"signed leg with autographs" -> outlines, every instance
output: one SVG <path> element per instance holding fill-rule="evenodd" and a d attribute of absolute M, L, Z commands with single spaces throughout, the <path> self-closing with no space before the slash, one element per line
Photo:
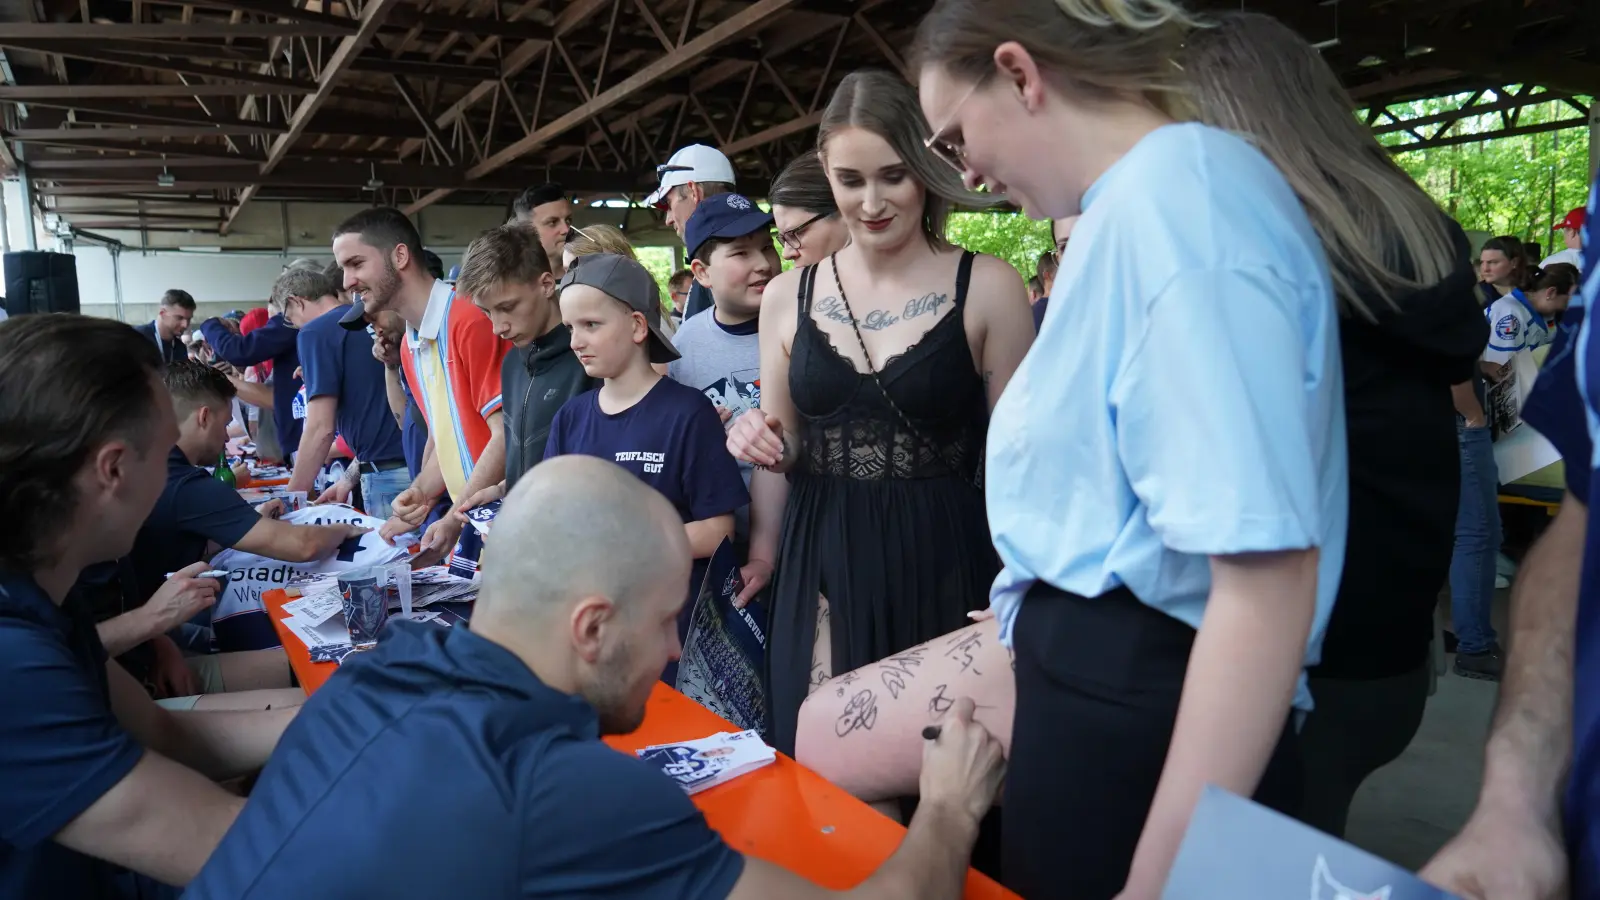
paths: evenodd
<path fill-rule="evenodd" d="M 1010 653 L 998 640 L 997 624 L 989 619 L 963 628 L 861 668 L 827 680 L 813 691 L 801 708 L 796 741 L 796 759 L 855 796 L 869 802 L 916 795 L 921 766 L 923 729 L 948 711 L 958 697 L 971 697 L 976 705 L 975 717 L 1009 750 L 1015 693 Z"/>
<path fill-rule="evenodd" d="M 812 658 L 809 690 L 813 693 L 831 677 L 832 671 L 831 638 L 831 621 L 828 600 L 820 595 L 817 601 L 816 625 Z"/>

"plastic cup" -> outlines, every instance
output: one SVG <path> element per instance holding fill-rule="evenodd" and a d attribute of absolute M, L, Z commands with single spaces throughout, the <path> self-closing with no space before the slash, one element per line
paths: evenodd
<path fill-rule="evenodd" d="M 411 567 L 408 559 L 402 559 L 388 564 L 382 567 L 387 574 L 388 583 L 394 585 L 399 599 L 402 615 L 408 618 L 412 615 L 412 598 Z"/>

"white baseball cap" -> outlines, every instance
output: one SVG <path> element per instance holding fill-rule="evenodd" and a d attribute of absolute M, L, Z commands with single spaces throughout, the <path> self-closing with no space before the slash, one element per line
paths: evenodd
<path fill-rule="evenodd" d="M 657 167 L 659 182 L 658 189 L 645 200 L 647 206 L 660 206 L 670 188 L 689 183 L 718 183 L 737 184 L 734 170 L 728 158 L 721 152 L 709 146 L 697 144 L 684 147 L 675 152 L 667 163 Z"/>

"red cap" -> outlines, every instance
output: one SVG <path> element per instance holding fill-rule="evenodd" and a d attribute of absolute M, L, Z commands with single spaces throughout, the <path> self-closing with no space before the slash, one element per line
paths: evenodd
<path fill-rule="evenodd" d="M 1570 211 L 1563 220 L 1554 225 L 1552 230 L 1558 230 L 1569 229 L 1580 230 L 1584 227 L 1586 220 L 1586 210 L 1582 207 L 1578 207 Z"/>

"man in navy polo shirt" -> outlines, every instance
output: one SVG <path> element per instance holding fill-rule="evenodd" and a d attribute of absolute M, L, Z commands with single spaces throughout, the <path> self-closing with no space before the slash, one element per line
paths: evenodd
<path fill-rule="evenodd" d="M 389 409 L 383 364 L 373 357 L 373 338 L 364 330 L 347 330 L 339 324 L 352 305 L 340 302 L 338 284 L 321 272 L 291 270 L 280 276 L 273 289 L 273 299 L 282 304 L 287 322 L 299 329 L 298 348 L 308 400 L 302 440 L 288 490 L 311 491 L 337 434 L 343 436 L 359 460 L 362 506 L 366 514 L 387 520 L 392 499 L 411 484 L 400 431 Z M 318 502 L 347 499 L 342 484 L 329 489 Z"/>
<path fill-rule="evenodd" d="M 200 465 L 216 462 L 228 439 L 226 432 L 233 387 L 217 369 L 184 359 L 167 366 L 164 378 L 180 423 L 177 441 L 168 455 L 165 488 L 137 535 L 132 556 L 138 597 L 151 597 L 166 575 L 205 558 L 208 543 L 286 562 L 308 562 L 328 557 L 346 540 L 365 532 L 350 525 L 295 525 L 272 518 L 282 505 L 268 502 L 256 511 L 231 487 L 215 479 Z M 279 647 L 277 635 L 264 609 L 213 620 L 218 649 L 229 652 Z"/>
<path fill-rule="evenodd" d="M 162 361 L 149 339 L 128 326 L 94 316 L 24 316 L 0 323 L 0 518 L 8 527 L 0 549 L 0 744 L 0 898 L 83 900 L 170 896 L 156 881 L 181 886 L 194 876 L 244 804 L 210 780 L 241 775 L 261 765 L 295 711 L 185 713 L 162 710 L 105 654 L 87 610 L 66 599 L 83 569 L 127 554 L 135 531 L 160 494 L 165 453 L 178 433 L 174 413 L 159 377 Z"/>
<path fill-rule="evenodd" d="M 1585 229 L 1583 277 L 1555 337 L 1543 369 L 1523 408 L 1523 418 L 1556 446 L 1565 461 L 1567 490 L 1558 514 L 1525 557 L 1512 588 L 1510 638 L 1493 726 L 1486 746 L 1484 782 L 1475 811 L 1464 828 L 1421 872 L 1426 879 L 1468 898 L 1490 900 L 1567 896 L 1578 898 L 1600 897 L 1600 529 L 1588 529 L 1588 509 L 1599 500 L 1600 479 L 1593 474 L 1595 434 L 1600 428 L 1600 346 L 1584 308 L 1600 299 L 1600 236 L 1594 223 L 1600 211 L 1599 181 L 1591 193 Z"/>
<path fill-rule="evenodd" d="M 267 324 L 244 335 L 228 325 L 227 320 L 213 317 L 200 323 L 199 330 L 217 357 L 234 366 L 241 368 L 271 361 L 272 419 L 278 442 L 285 459 L 299 447 L 302 429 L 301 420 L 293 416 L 293 403 L 302 383 L 296 372 L 300 365 L 296 348 L 297 334 L 284 318 L 282 305 L 273 298 L 268 305 L 272 314 Z"/>
<path fill-rule="evenodd" d="M 185 896 L 194 900 L 313 897 L 460 898 L 671 898 L 763 900 L 833 896 L 829 892 L 759 859 L 742 857 L 714 833 L 679 786 L 634 756 L 608 748 L 598 737 L 637 729 L 660 669 L 680 652 L 675 626 L 691 554 L 679 515 L 665 499 L 612 462 L 565 456 L 538 464 L 517 483 L 496 520 L 471 629 L 398 621 L 376 650 L 351 661 L 311 699 L 251 793 L 251 802 Z M 920 803 L 901 848 L 855 896 L 958 898 L 978 820 L 992 803 L 1004 766 L 996 740 L 971 720 L 972 702 L 964 697 L 925 748 Z M 576 510 L 581 516 L 550 515 L 551 510 Z"/>

